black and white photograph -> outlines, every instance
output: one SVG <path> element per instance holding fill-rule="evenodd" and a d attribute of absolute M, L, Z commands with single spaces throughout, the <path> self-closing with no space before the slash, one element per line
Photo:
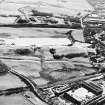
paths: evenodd
<path fill-rule="evenodd" d="M 0 105 L 105 105 L 105 42 L 105 0 L 0 0 Z"/>

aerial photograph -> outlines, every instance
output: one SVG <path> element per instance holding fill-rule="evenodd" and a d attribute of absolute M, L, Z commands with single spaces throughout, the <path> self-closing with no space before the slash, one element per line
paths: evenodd
<path fill-rule="evenodd" d="M 0 0 L 0 105 L 105 105 L 105 42 L 105 0 Z"/>

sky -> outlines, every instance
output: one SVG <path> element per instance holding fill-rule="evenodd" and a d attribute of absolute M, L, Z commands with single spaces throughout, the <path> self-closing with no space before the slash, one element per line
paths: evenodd
<path fill-rule="evenodd" d="M 0 4 L 0 14 L 20 14 L 17 10 L 22 7 L 27 6 L 31 6 L 37 9 L 38 10 L 47 12 L 51 12 L 57 14 L 57 13 L 61 14 L 59 13 L 70 14 L 75 14 L 79 11 L 88 10 L 93 10 L 93 7 L 85 0 L 0 0 L 1 1 L 3 1 Z"/>

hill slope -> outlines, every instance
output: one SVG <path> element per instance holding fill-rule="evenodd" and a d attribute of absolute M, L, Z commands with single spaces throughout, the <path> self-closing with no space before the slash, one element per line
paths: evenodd
<path fill-rule="evenodd" d="M 0 14 L 5 14 L 3 13 L 10 14 L 21 14 L 16 10 L 18 9 L 25 6 L 31 6 L 41 11 L 51 12 L 57 14 L 63 14 L 74 15 L 81 11 L 84 12 L 84 10 L 91 10 L 94 8 L 85 0 L 51 0 L 53 1 L 49 0 L 29 0 L 31 1 L 25 0 L 4 0 L 4 1 L 0 3 Z"/>

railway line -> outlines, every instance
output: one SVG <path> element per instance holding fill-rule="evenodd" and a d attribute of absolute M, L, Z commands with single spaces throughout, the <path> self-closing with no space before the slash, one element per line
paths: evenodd
<path fill-rule="evenodd" d="M 4 96 L 5 95 L 6 96 L 14 94 L 22 93 L 28 91 L 30 91 L 35 95 L 33 96 L 38 98 L 37 99 L 43 102 L 45 101 L 41 99 L 37 92 L 37 88 L 38 90 L 37 86 L 33 81 L 26 77 L 20 74 L 13 70 L 10 70 L 6 73 L 9 73 L 17 77 L 27 85 L 24 87 L 14 87 L 16 88 L 12 87 L 14 88 L 9 88 L 5 90 L 0 90 L 0 96 Z M 36 104 L 32 102 L 29 98 L 31 96 L 27 97 L 24 95 L 24 98 L 29 101 L 34 105 L 36 105 Z"/>

